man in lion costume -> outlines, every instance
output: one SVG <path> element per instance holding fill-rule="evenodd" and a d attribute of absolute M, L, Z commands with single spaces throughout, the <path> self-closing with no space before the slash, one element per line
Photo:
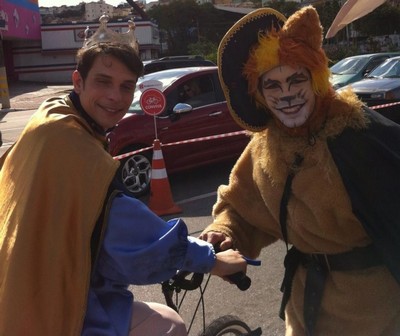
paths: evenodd
<path fill-rule="evenodd" d="M 222 250 L 232 246 L 248 257 L 256 257 L 263 248 L 279 240 L 286 242 L 285 275 L 282 285 L 283 297 L 280 316 L 286 320 L 286 336 L 320 335 L 361 336 L 400 335 L 400 204 L 399 200 L 400 144 L 400 126 L 364 106 L 360 100 L 349 90 L 339 94 L 333 90 L 329 82 L 328 60 L 322 48 L 322 29 L 316 9 L 308 5 L 287 18 L 278 12 L 265 8 L 254 11 L 241 19 L 230 29 L 221 42 L 218 53 L 219 75 L 231 113 L 236 122 L 251 133 L 251 140 L 231 171 L 229 185 L 219 186 L 217 201 L 213 208 L 213 222 L 202 233 L 201 238 L 213 243 L 220 243 Z"/>

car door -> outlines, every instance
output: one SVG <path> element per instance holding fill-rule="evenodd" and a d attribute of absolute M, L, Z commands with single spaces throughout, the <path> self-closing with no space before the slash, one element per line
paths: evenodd
<path fill-rule="evenodd" d="M 167 122 L 163 122 L 158 129 L 158 136 L 163 145 L 164 158 L 168 170 L 168 167 L 181 169 L 222 160 L 222 159 L 237 156 L 242 150 L 247 140 L 241 129 L 233 120 L 228 110 L 226 102 L 222 92 L 216 71 L 197 75 L 178 84 L 174 90 L 168 94 L 167 101 L 175 100 L 182 103 L 190 104 L 193 108 L 191 112 L 176 115 Z M 189 90 L 196 91 L 194 95 L 189 96 Z M 241 135 L 231 133 L 241 131 Z"/>

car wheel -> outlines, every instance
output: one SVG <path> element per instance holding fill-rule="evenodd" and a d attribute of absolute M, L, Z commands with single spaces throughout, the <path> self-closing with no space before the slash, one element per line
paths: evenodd
<path fill-rule="evenodd" d="M 146 152 L 138 153 L 121 160 L 119 168 L 117 174 L 117 178 L 122 182 L 129 192 L 133 194 L 133 196 L 137 197 L 142 196 L 148 193 L 150 189 L 151 173 L 151 151 Z M 129 152 L 129 150 L 125 150 L 124 152 Z"/>

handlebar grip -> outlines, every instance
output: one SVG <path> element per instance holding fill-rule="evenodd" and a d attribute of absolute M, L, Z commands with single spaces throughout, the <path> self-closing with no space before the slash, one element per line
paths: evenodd
<path fill-rule="evenodd" d="M 251 279 L 243 272 L 239 272 L 232 274 L 224 277 L 228 279 L 233 283 L 237 285 L 236 286 L 241 290 L 244 291 L 248 289 L 251 285 Z M 214 246 L 215 251 L 216 253 L 221 252 L 220 246 L 219 243 L 218 244 Z M 252 259 L 245 258 L 245 259 L 249 264 L 249 260 L 251 260 Z"/>
<path fill-rule="evenodd" d="M 251 279 L 243 272 L 239 272 L 226 276 L 227 280 L 228 279 L 237 286 L 240 290 L 244 291 L 248 289 L 251 285 Z"/>

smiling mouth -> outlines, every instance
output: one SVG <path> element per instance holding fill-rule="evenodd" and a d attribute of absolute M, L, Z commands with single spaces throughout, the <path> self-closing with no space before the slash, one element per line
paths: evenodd
<path fill-rule="evenodd" d="M 292 115 L 298 113 L 304 105 L 304 103 L 293 106 L 282 107 L 278 108 L 277 106 L 277 110 L 284 114 L 288 115 Z"/>
<path fill-rule="evenodd" d="M 108 113 L 111 114 L 116 114 L 120 112 L 122 110 L 120 109 L 110 108 L 103 106 L 100 105 L 101 109 L 102 109 Z"/>

